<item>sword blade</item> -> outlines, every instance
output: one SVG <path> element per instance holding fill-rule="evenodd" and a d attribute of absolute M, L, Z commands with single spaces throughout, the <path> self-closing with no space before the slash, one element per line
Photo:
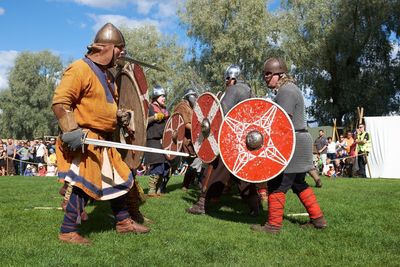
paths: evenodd
<path fill-rule="evenodd" d="M 164 72 L 165 70 L 163 68 L 156 66 L 153 64 L 151 64 L 134 59 L 130 57 L 125 56 L 123 57 L 118 58 L 118 60 L 125 61 L 136 64 L 150 68 L 160 71 Z"/>
<path fill-rule="evenodd" d="M 181 156 L 186 157 L 190 156 L 188 155 L 190 154 L 181 152 L 168 150 L 146 147 L 135 145 L 126 144 L 115 142 L 108 141 L 89 138 L 82 139 L 84 144 L 99 146 L 104 147 L 111 147 L 129 150 L 139 151 L 143 151 L 145 152 L 163 154 Z"/>

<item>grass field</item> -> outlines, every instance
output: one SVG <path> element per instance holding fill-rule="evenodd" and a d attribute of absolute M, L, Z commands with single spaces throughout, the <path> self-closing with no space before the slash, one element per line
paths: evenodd
<path fill-rule="evenodd" d="M 0 177 L 0 266 L 137 266 L 356 266 L 400 266 L 400 180 L 340 178 L 333 180 L 323 178 L 324 185 L 322 189 L 314 188 L 329 224 L 328 228 L 322 231 L 313 229 L 304 230 L 299 228 L 299 223 L 306 222 L 306 217 L 285 217 L 282 232 L 278 235 L 270 235 L 250 231 L 250 225 L 264 223 L 266 216 L 266 206 L 261 216 L 254 218 L 247 215 L 247 208 L 237 196 L 224 196 L 219 203 L 211 206 L 206 216 L 189 215 L 185 211 L 197 198 L 198 191 L 192 189 L 185 193 L 179 189 L 183 177 L 176 176 L 172 177 L 168 188 L 170 193 L 159 199 L 149 199 L 141 209 L 144 214 L 156 222 L 151 225 L 152 230 L 148 235 L 118 234 L 113 230 L 113 219 L 109 216 L 111 212 L 107 202 L 99 202 L 88 207 L 89 221 L 82 225 L 82 234 L 91 239 L 94 244 L 89 247 L 61 243 L 56 239 L 63 214 L 60 210 L 36 210 L 32 207 L 58 207 L 61 199 L 57 192 L 60 186 L 55 178 L 43 177 L 17 177 Z M 295 195 L 289 192 L 284 214 L 303 213 L 306 212 Z M 146 177 L 139 177 L 141 184 L 146 188 Z"/>

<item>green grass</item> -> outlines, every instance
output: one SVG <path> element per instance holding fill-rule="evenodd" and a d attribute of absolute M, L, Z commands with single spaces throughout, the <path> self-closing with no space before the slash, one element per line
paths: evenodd
<path fill-rule="evenodd" d="M 58 207 L 61 199 L 58 192 L 60 185 L 55 178 L 41 177 L 0 177 L 0 266 L 111 266 L 245 266 L 400 266 L 400 180 L 376 179 L 359 179 L 339 178 L 332 180 L 323 177 L 323 189 L 314 189 L 329 224 L 328 228 L 322 231 L 313 229 L 304 230 L 299 228 L 299 223 L 306 222 L 307 217 L 285 217 L 282 232 L 278 235 L 270 235 L 250 231 L 250 225 L 264 223 L 266 216 L 266 206 L 261 216 L 254 218 L 247 215 L 247 208 L 237 196 L 224 196 L 219 203 L 211 206 L 206 216 L 189 215 L 185 211 L 197 198 L 198 191 L 190 190 L 186 193 L 180 190 L 181 177 L 175 176 L 171 178 L 169 186 L 170 193 L 160 199 L 149 199 L 141 209 L 145 215 L 155 221 L 151 226 L 152 230 L 148 235 L 118 234 L 113 229 L 113 219 L 108 215 L 111 213 L 107 202 L 99 202 L 86 208 L 90 218 L 82 227 L 83 235 L 91 239 L 94 244 L 89 247 L 59 243 L 57 237 L 63 213 L 57 210 L 33 210 L 32 207 Z M 306 212 L 295 195 L 288 192 L 285 214 Z M 146 177 L 140 177 L 141 184 L 146 187 Z"/>

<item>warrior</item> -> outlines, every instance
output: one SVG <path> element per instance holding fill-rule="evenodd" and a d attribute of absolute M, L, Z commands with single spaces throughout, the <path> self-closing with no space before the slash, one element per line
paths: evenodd
<path fill-rule="evenodd" d="M 195 180 L 196 176 L 198 180 L 200 179 L 202 167 L 202 161 L 197 157 L 191 140 L 192 118 L 193 109 L 196 103 L 196 100 L 198 96 L 197 92 L 193 88 L 189 88 L 184 91 L 184 95 L 182 101 L 174 108 L 174 113 L 178 113 L 182 115 L 185 125 L 185 134 L 183 142 L 183 152 L 189 153 L 190 157 L 186 159 L 186 163 L 189 165 L 184 175 L 184 179 L 183 181 L 182 188 L 185 192 L 189 187 L 189 185 Z"/>
<path fill-rule="evenodd" d="M 147 133 L 147 147 L 162 149 L 162 141 L 163 133 L 169 114 L 165 107 L 166 93 L 164 88 L 158 85 L 153 88 L 152 97 L 152 102 L 149 107 Z M 169 178 L 169 172 L 170 166 L 164 154 L 145 153 L 145 164 L 150 166 L 149 173 L 150 176 L 148 185 L 149 189 L 147 195 L 150 197 L 156 197 L 166 192 L 166 188 Z"/>
<path fill-rule="evenodd" d="M 89 240 L 81 236 L 78 231 L 82 213 L 89 198 L 96 200 L 110 200 L 111 206 L 116 222 L 116 230 L 120 233 L 147 233 L 150 229 L 135 222 L 130 217 L 126 200 L 127 194 L 134 184 L 134 178 L 129 168 L 123 161 L 118 151 L 114 148 L 104 148 L 91 145 L 82 147 L 82 137 L 86 135 L 91 138 L 103 140 L 110 140 L 117 126 L 118 121 L 117 112 L 117 92 L 113 77 L 108 69 L 114 67 L 117 59 L 125 54 L 125 41 L 121 32 L 112 23 L 107 23 L 97 33 L 84 58 L 73 62 L 65 71 L 61 81 L 55 92 L 52 105 L 52 109 L 58 121 L 61 132 L 57 142 L 57 158 L 59 170 L 59 176 L 72 186 L 69 198 L 65 208 L 65 215 L 60 231 L 59 240 L 70 243 L 90 244 Z"/>
<path fill-rule="evenodd" d="M 309 214 L 311 220 L 305 226 L 313 226 L 321 230 L 327 226 L 325 219 L 312 188 L 306 183 L 305 178 L 306 174 L 312 167 L 312 139 L 307 130 L 307 126 L 305 122 L 305 113 L 304 100 L 301 91 L 294 83 L 288 72 L 285 62 L 281 59 L 277 58 L 269 58 L 264 64 L 264 78 L 268 88 L 275 90 L 276 93 L 275 102 L 281 106 L 288 114 L 291 119 L 295 129 L 296 143 L 294 154 L 291 160 L 282 174 L 275 178 L 268 181 L 268 222 L 264 225 L 253 225 L 252 229 L 256 231 L 263 231 L 269 233 L 279 233 L 282 226 L 286 196 L 286 192 L 290 189 L 297 195 Z"/>
<path fill-rule="evenodd" d="M 205 214 L 205 210 L 206 202 L 211 198 L 220 197 L 224 188 L 232 178 L 236 184 L 237 184 L 242 198 L 248 205 L 250 209 L 250 214 L 255 216 L 259 214 L 260 206 L 260 201 L 255 184 L 248 183 L 240 180 L 230 173 L 223 163 L 219 156 L 208 166 L 212 172 L 205 178 L 202 184 L 202 190 L 198 201 L 191 207 L 187 209 L 187 212 L 194 214 Z M 225 114 L 238 103 L 244 100 L 252 97 L 251 88 L 241 79 L 241 71 L 239 65 L 230 65 L 225 72 L 225 80 L 226 88 L 221 99 L 221 104 L 224 114 Z"/>

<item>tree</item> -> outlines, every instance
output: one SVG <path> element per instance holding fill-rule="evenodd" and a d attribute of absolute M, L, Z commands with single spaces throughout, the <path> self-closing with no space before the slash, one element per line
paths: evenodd
<path fill-rule="evenodd" d="M 146 73 L 146 77 L 149 87 L 149 95 L 153 87 L 158 84 L 168 89 L 167 104 L 171 106 L 175 103 L 180 100 L 183 95 L 183 91 L 190 85 L 190 81 L 188 78 L 188 66 L 184 59 L 185 55 L 185 49 L 177 44 L 176 37 L 163 35 L 154 26 L 149 25 L 133 29 L 121 28 L 126 41 L 128 54 L 132 55 L 135 59 L 159 66 L 165 69 L 165 72 L 149 69 Z M 144 67 L 145 71 L 148 68 Z"/>
<path fill-rule="evenodd" d="M 201 73 L 201 77 L 208 82 L 214 92 L 223 89 L 223 75 L 226 68 L 231 64 L 240 64 L 243 70 L 245 79 L 253 88 L 254 92 L 258 95 L 263 95 L 265 86 L 262 77 L 263 63 L 269 56 L 279 53 L 279 49 L 274 45 L 276 40 L 275 31 L 277 25 L 272 19 L 266 8 L 268 1 L 261 0 L 233 1 L 218 0 L 214 1 L 204 0 L 188 0 L 179 12 L 180 19 L 182 23 L 187 29 L 187 35 L 194 40 L 194 44 L 192 48 L 192 64 L 198 73 Z"/>
<path fill-rule="evenodd" d="M 45 135 L 55 135 L 57 132 L 57 123 L 51 109 L 52 99 L 57 80 L 59 79 L 63 68 L 60 58 L 52 54 L 48 51 L 43 51 L 38 53 L 24 52 L 18 55 L 9 76 L 9 88 L 1 93 L 1 97 L 0 108 L 2 112 L 0 116 L 0 130 L 2 136 L 12 137 L 20 139 L 30 139 L 44 136 Z"/>
<path fill-rule="evenodd" d="M 309 110 L 314 117 L 322 124 L 332 124 L 332 118 L 336 118 L 338 123 L 350 124 L 353 120 L 357 105 L 365 107 L 365 115 L 385 115 L 392 111 L 398 110 L 400 88 L 397 75 L 399 68 L 398 60 L 391 58 L 393 36 L 399 33 L 399 2 L 394 0 L 356 0 L 352 1 L 340 0 L 320 0 L 317 5 L 314 0 L 284 0 L 283 10 L 277 18 L 281 23 L 282 39 L 282 48 L 296 68 L 293 72 L 303 89 L 308 88 L 312 90 L 311 98 L 312 104 Z"/>

